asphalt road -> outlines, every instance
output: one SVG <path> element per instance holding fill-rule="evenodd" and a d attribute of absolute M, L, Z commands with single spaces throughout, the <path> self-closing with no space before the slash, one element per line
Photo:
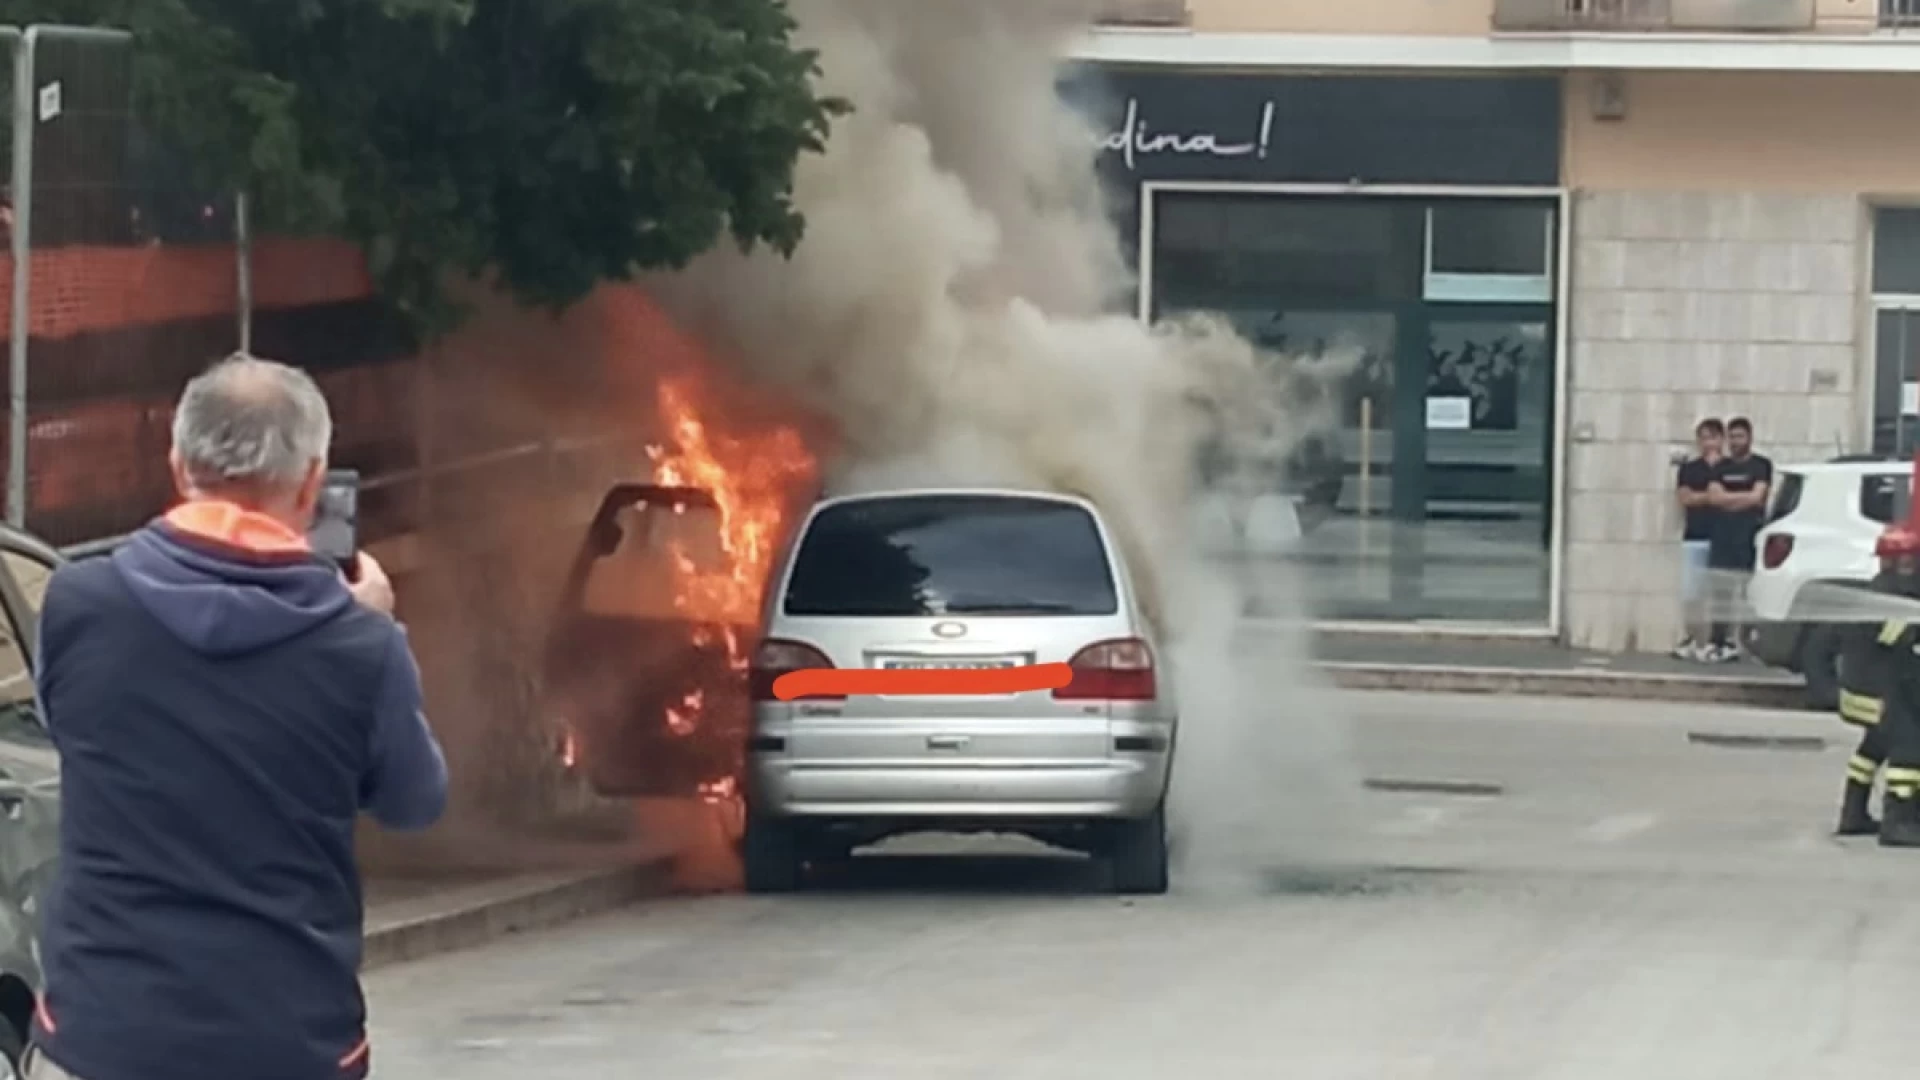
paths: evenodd
<path fill-rule="evenodd" d="M 680 900 L 372 975 L 376 1076 L 387 1080 L 640 1077 L 697 1080 L 1122 1080 L 1135 1077 L 1576 1080 L 1862 1077 L 1902 1066 L 1920 1008 L 1920 855 L 1826 836 L 1850 743 L 1844 728 L 1811 716 L 1636 703 L 1349 695 L 1360 772 L 1394 790 L 1367 790 L 1346 822 L 1345 864 L 1271 873 L 1256 890 L 1126 901 L 1102 895 L 1084 863 L 1032 856 L 876 858 L 824 892 L 795 897 Z"/>

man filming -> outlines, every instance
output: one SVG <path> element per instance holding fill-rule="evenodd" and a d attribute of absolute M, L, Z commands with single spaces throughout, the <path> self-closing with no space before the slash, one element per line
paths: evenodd
<path fill-rule="evenodd" d="M 236 355 L 189 382 L 175 410 L 170 468 L 184 501 L 106 558 L 75 562 L 53 575 L 44 601 L 38 686 L 45 720 L 62 760 L 63 792 L 59 869 L 47 902 L 42 946 L 46 988 L 35 1014 L 29 1080 L 200 1080 L 207 1077 L 356 1080 L 370 1069 L 359 980 L 364 912 L 354 850 L 355 817 L 364 809 L 389 828 L 427 828 L 445 809 L 446 763 L 424 719 L 417 668 L 393 612 L 394 591 L 377 562 L 361 553 L 353 583 L 307 544 L 332 439 L 327 403 L 313 380 L 294 367 Z"/>

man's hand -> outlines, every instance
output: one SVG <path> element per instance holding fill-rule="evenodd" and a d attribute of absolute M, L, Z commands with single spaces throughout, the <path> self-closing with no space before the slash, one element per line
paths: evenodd
<path fill-rule="evenodd" d="M 390 616 L 395 612 L 395 594 L 390 580 L 378 562 L 368 552 L 356 552 L 357 568 L 357 580 L 350 582 L 348 586 L 356 601 L 365 606 Z"/>

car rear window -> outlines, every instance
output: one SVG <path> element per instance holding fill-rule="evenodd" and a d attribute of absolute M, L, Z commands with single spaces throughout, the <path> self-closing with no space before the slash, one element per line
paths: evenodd
<path fill-rule="evenodd" d="M 1889 524 L 1906 519 L 1911 492 L 1911 476 L 1902 472 L 1864 476 L 1860 482 L 1859 509 L 1864 517 L 1882 524 Z"/>
<path fill-rule="evenodd" d="M 1094 518 L 1080 506 L 1049 500 L 993 495 L 939 495 L 864 499 L 828 507 L 814 517 L 799 547 L 783 604 L 786 614 L 798 616 L 1059 615 L 1111 615 L 1119 609 L 1113 569 Z"/>
<path fill-rule="evenodd" d="M 1797 508 L 1800 501 L 1804 484 L 1804 475 L 1799 473 L 1783 471 L 1779 473 L 1767 518 L 1767 524 L 1771 524 L 1792 514 Z"/>

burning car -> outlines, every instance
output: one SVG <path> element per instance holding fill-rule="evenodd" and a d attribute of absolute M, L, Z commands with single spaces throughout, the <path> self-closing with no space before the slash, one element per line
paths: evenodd
<path fill-rule="evenodd" d="M 742 853 L 748 891 L 785 892 L 802 886 L 811 867 L 845 860 L 856 849 L 899 835 L 933 832 L 1018 834 L 1105 860 L 1116 892 L 1162 894 L 1169 888 L 1167 801 L 1179 712 L 1146 601 L 1112 531 L 1091 501 L 1043 492 L 976 488 L 902 490 L 826 499 L 810 514 L 776 584 L 779 592 L 752 667 L 754 721 Z M 830 677 L 827 688 L 782 694 L 776 684 L 809 675 Z M 878 689 L 850 689 L 843 676 L 884 678 Z M 1048 668 L 1056 669 L 1059 682 L 1010 681 Z"/>
<path fill-rule="evenodd" d="M 750 712 L 746 681 L 766 578 L 783 537 L 782 529 L 814 495 L 814 463 L 797 429 L 773 425 L 727 434 L 708 429 L 698 380 L 668 378 L 656 390 L 665 438 L 648 449 L 652 479 L 615 485 L 604 495 L 573 560 L 549 634 L 543 688 L 563 763 L 601 796 L 727 799 L 738 789 Z"/>

